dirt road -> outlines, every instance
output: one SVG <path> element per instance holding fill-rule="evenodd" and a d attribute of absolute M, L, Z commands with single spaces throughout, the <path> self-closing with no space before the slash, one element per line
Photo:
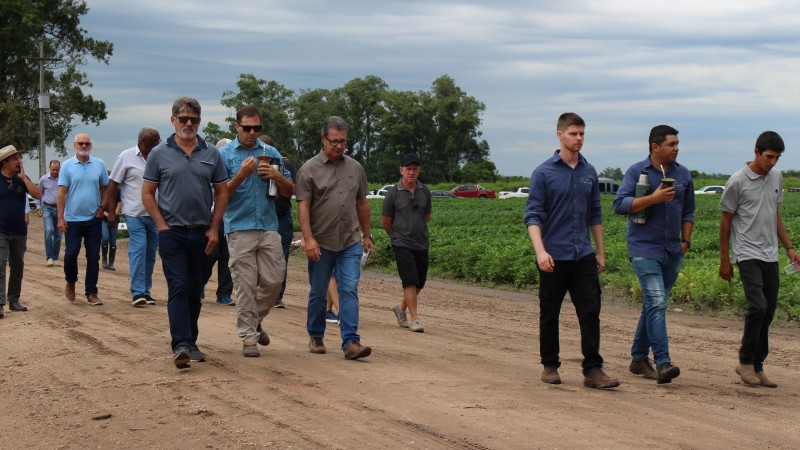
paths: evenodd
<path fill-rule="evenodd" d="M 400 289 L 397 278 L 366 272 L 360 287 L 362 340 L 373 348 L 372 356 L 360 361 L 346 361 L 339 350 L 338 326 L 328 324 L 327 355 L 308 354 L 305 326 L 308 288 L 304 261 L 291 261 L 285 310 L 273 310 L 264 324 L 273 341 L 260 358 L 244 358 L 235 331 L 235 308 L 206 303 L 201 314 L 199 347 L 207 353 L 208 361 L 179 372 L 171 362 L 166 306 L 167 291 L 159 260 L 154 277 L 157 306 L 132 308 L 129 301 L 126 241 L 120 241 L 116 272 L 101 270 L 99 286 L 104 306 L 72 305 L 63 297 L 63 266 L 45 267 L 41 237 L 41 219 L 33 216 L 22 292 L 28 313 L 7 312 L 0 324 L 0 396 L 4 419 L 0 448 L 351 448 L 355 449 L 408 448 L 498 449 L 529 448 L 800 448 L 800 329 L 773 329 L 767 371 L 781 387 L 774 389 L 745 387 L 733 372 L 742 325 L 737 321 L 669 314 L 671 353 L 683 374 L 671 384 L 660 386 L 627 373 L 629 349 L 638 311 L 608 302 L 602 312 L 602 349 L 607 371 L 623 383 L 613 392 L 583 388 L 577 322 L 571 304 L 566 301 L 562 316 L 562 386 L 541 384 L 538 360 L 538 308 L 533 293 L 519 294 L 432 281 L 421 296 L 421 312 L 426 330 L 422 335 L 399 328 L 390 309 L 397 301 Z M 77 292 L 83 292 L 83 260 Z"/>

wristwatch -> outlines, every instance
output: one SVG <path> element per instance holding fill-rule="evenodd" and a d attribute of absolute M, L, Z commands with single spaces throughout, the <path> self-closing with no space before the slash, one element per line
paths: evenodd
<path fill-rule="evenodd" d="M 691 241 L 684 239 L 683 239 L 679 242 L 684 243 L 687 245 L 687 249 L 690 249 L 691 247 Z"/>

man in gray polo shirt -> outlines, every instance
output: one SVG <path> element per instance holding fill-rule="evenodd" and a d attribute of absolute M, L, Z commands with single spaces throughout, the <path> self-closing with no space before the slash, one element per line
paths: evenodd
<path fill-rule="evenodd" d="M 168 311 L 174 363 L 179 369 L 189 367 L 190 360 L 204 361 L 205 357 L 196 345 L 198 334 L 198 320 L 201 308 L 200 294 L 203 288 L 203 276 L 206 265 L 206 257 L 217 244 L 219 227 L 228 202 L 227 187 L 228 176 L 217 149 L 196 134 L 200 124 L 201 107 L 195 98 L 181 97 L 174 102 L 170 120 L 176 132 L 153 149 L 147 160 L 143 177 L 142 202 L 158 230 L 159 251 L 168 288 Z M 212 193 L 209 187 L 214 184 L 214 213 L 211 215 Z M 158 201 L 154 196 L 158 188 Z"/>
<path fill-rule="evenodd" d="M 358 286 L 363 243 L 364 250 L 371 253 L 374 248 L 370 231 L 370 207 L 366 197 L 369 191 L 366 175 L 362 166 L 358 162 L 344 154 L 347 142 L 347 126 L 344 120 L 332 115 L 323 124 L 321 136 L 323 150 L 304 164 L 298 171 L 296 189 L 296 198 L 298 202 L 298 215 L 307 258 L 310 286 L 307 327 L 310 338 L 309 349 L 311 353 L 322 354 L 326 352 L 323 340 L 326 324 L 325 320 L 327 291 L 333 269 L 336 268 L 340 300 L 340 331 L 345 359 L 352 360 L 371 355 L 371 348 L 360 344 L 360 337 L 357 332 L 359 318 L 358 305 Z M 359 240 L 359 228 L 363 236 Z"/>
<path fill-rule="evenodd" d="M 142 194 L 143 174 L 149 153 L 161 141 L 159 131 L 152 127 L 144 127 L 139 132 L 137 145 L 124 151 L 116 158 L 112 169 L 104 203 L 108 205 L 108 211 L 117 211 L 117 188 L 121 192 L 122 212 L 125 217 L 129 238 L 128 250 L 131 284 L 132 306 L 140 306 L 157 303 L 149 294 L 152 287 L 152 275 L 155 263 L 158 236 L 155 224 L 148 214 L 142 202 Z M 108 214 L 108 229 L 116 229 L 118 219 L 116 214 Z"/>
<path fill-rule="evenodd" d="M 417 311 L 417 298 L 427 279 L 429 242 L 427 223 L 430 219 L 431 209 L 431 193 L 427 186 L 417 180 L 420 170 L 420 158 L 414 154 L 406 154 L 400 164 L 401 181 L 389 189 L 384 199 L 382 211 L 382 226 L 390 238 L 403 288 L 403 298 L 399 305 L 392 307 L 399 325 L 415 332 L 424 332 Z M 406 308 L 411 316 L 411 324 L 407 322 Z"/>
<path fill-rule="evenodd" d="M 768 343 L 769 328 L 777 306 L 779 286 L 778 239 L 785 248 L 789 260 L 796 265 L 800 264 L 800 256 L 796 253 L 782 221 L 778 207 L 783 200 L 782 175 L 778 170 L 773 170 L 785 148 L 782 138 L 774 131 L 766 131 L 759 136 L 756 142 L 753 159 L 729 178 L 720 201 L 722 216 L 720 227 L 720 261 L 719 276 L 729 282 L 733 275 L 732 262 L 738 265 L 747 303 L 743 336 L 739 353 L 739 364 L 736 371 L 744 383 L 751 386 L 778 387 L 765 374 L 763 364 L 769 352 Z M 733 260 L 728 256 L 731 248 L 733 252 Z"/>

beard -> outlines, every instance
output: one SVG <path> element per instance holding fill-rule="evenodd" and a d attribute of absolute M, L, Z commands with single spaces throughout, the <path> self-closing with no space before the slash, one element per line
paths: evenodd
<path fill-rule="evenodd" d="M 176 133 L 181 139 L 188 140 L 194 139 L 197 135 L 197 131 L 195 128 L 191 127 L 184 127 L 179 130 Z"/>
<path fill-rule="evenodd" d="M 89 156 L 90 152 L 90 150 L 86 149 L 80 149 L 76 151 L 76 154 L 83 157 L 88 156 Z"/>

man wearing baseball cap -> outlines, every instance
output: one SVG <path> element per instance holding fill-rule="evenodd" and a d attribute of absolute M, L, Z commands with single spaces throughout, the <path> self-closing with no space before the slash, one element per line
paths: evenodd
<path fill-rule="evenodd" d="M 0 149 L 0 318 L 4 318 L 4 309 L 7 298 L 11 311 L 28 311 L 20 302 L 21 287 L 24 265 L 24 254 L 26 250 L 27 230 L 27 225 L 25 221 L 25 206 L 27 202 L 27 194 L 36 199 L 41 199 L 41 193 L 37 186 L 25 175 L 21 153 L 11 144 Z M 6 263 L 10 267 L 9 280 L 6 290 Z"/>

